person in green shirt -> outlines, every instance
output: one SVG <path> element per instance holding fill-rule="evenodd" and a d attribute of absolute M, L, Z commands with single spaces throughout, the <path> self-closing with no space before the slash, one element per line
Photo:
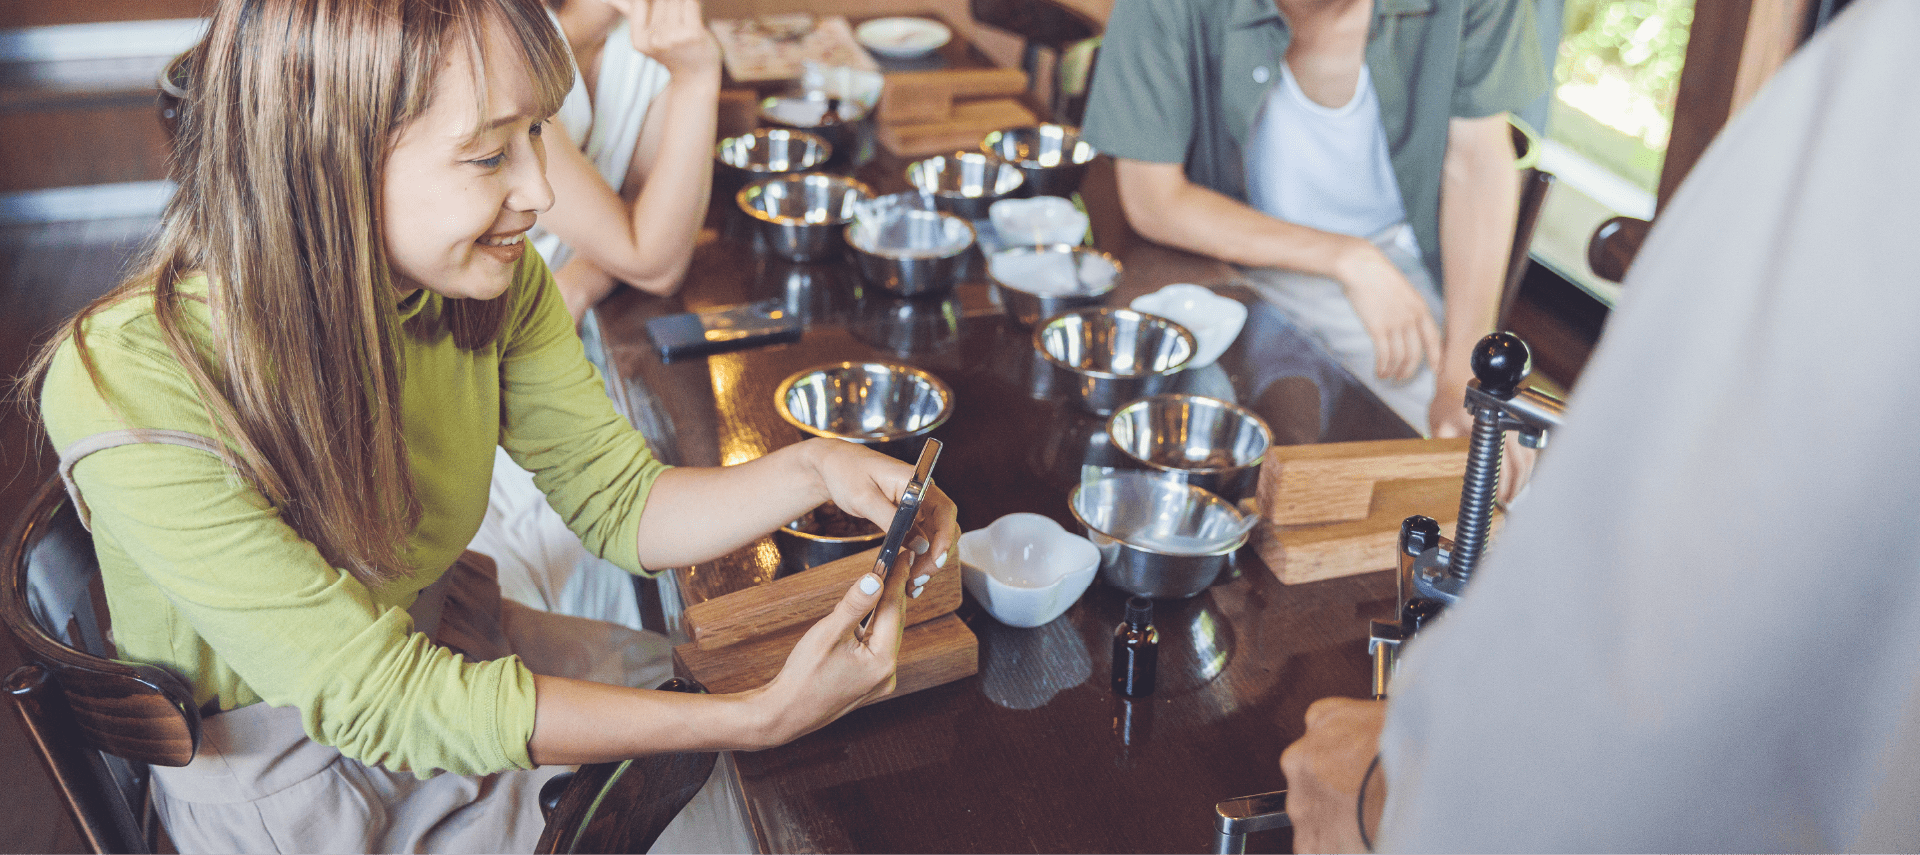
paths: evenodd
<path fill-rule="evenodd" d="M 1518 183 L 1506 114 L 1540 96 L 1547 84 L 1530 0 L 1116 0 L 1090 90 L 1084 137 L 1115 159 L 1122 206 L 1135 229 L 1154 241 L 1242 265 L 1261 290 L 1415 427 L 1439 436 L 1465 435 L 1472 423 L 1462 404 L 1472 345 L 1493 327 L 1515 220 Z"/>
<path fill-rule="evenodd" d="M 588 548 L 635 573 L 711 560 L 826 501 L 884 525 L 911 467 L 845 442 L 808 441 L 731 468 L 664 467 L 608 401 L 546 266 L 523 238 L 554 197 L 544 172 L 543 128 L 571 81 L 570 59 L 538 0 L 225 0 L 195 54 L 195 83 L 176 144 L 181 185 L 143 268 L 79 315 L 39 361 L 41 416 L 95 543 L 120 654 L 179 672 L 207 714 L 201 754 L 188 768 L 156 770 L 158 806 L 180 850 L 501 851 L 530 848 L 541 828 L 536 794 L 550 767 L 685 750 L 754 749 L 789 742 L 892 688 L 904 599 L 953 562 L 957 511 L 945 495 L 932 495 L 905 556 L 909 592 L 866 575 L 801 639 L 776 679 L 753 691 L 708 697 L 649 691 L 537 671 L 515 654 L 529 624 L 463 582 L 489 579 L 461 554 L 483 516 L 495 444 L 526 468 Z M 875 630 L 862 642 L 855 626 L 876 605 Z"/>

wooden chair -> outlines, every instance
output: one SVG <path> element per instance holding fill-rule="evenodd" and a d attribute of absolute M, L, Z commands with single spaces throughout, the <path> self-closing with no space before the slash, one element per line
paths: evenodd
<path fill-rule="evenodd" d="M 1522 171 L 1520 196 L 1514 239 L 1511 245 L 1496 327 L 1504 329 L 1516 301 L 1528 268 L 1530 246 L 1547 194 L 1554 180 L 1553 174 L 1539 169 L 1537 165 L 1542 153 L 1541 141 L 1536 131 L 1516 115 L 1509 118 L 1516 154 L 1516 167 Z"/>
<path fill-rule="evenodd" d="M 184 766 L 194 757 L 200 734 L 200 717 L 185 683 L 164 668 L 115 660 L 91 537 L 84 529 L 58 479 L 53 479 L 37 495 L 7 541 L 0 571 L 0 616 L 28 662 L 8 676 L 5 686 L 24 722 L 26 730 L 87 843 L 94 852 L 154 852 L 159 830 L 151 800 L 149 765 Z"/>
<path fill-rule="evenodd" d="M 57 477 L 39 491 L 4 545 L 4 563 L 0 565 L 0 617 L 28 662 L 6 678 L 5 686 L 38 753 L 92 852 L 157 852 L 160 827 L 152 804 L 149 765 L 184 766 L 195 756 L 200 736 L 200 716 L 185 681 L 162 667 L 116 660 L 91 536 L 83 527 Z M 541 796 L 549 821 L 538 852 L 572 852 L 581 840 L 591 840 L 596 851 L 644 852 L 706 781 L 717 759 L 713 752 L 655 756 L 620 764 L 595 764 L 550 781 Z M 705 692 L 696 682 L 673 680 L 661 689 Z"/>
<path fill-rule="evenodd" d="M 1102 24 L 1076 9 L 1053 0 L 969 0 L 970 13 L 976 21 L 1015 34 L 1024 40 L 1022 67 L 1031 81 L 1039 82 L 1040 50 L 1051 50 L 1053 58 L 1052 84 L 1044 96 L 1046 109 L 1053 120 L 1077 125 L 1085 104 L 1085 91 L 1093 59 L 1091 53 L 1070 51 L 1075 46 L 1102 35 Z M 1088 67 L 1069 73 L 1065 67 L 1071 52 Z M 1065 85 L 1070 79 L 1078 80 L 1078 87 Z"/>

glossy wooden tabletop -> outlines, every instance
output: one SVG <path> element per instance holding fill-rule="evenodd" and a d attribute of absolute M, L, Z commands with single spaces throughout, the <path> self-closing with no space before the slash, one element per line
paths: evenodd
<path fill-rule="evenodd" d="M 1330 693 L 1361 697 L 1369 688 L 1364 623 L 1392 612 L 1393 584 L 1387 573 L 1286 587 L 1246 548 L 1228 574 L 1196 598 L 1156 602 L 1154 620 L 1161 634 L 1158 689 L 1145 700 L 1121 701 L 1109 688 L 1112 633 L 1127 595 L 1099 580 L 1065 616 L 1037 629 L 1008 629 L 969 600 L 959 612 L 981 641 L 977 676 L 862 709 L 786 747 L 733 757 L 762 848 L 779 852 L 1206 852 L 1215 801 L 1284 787 L 1277 755 L 1301 730 L 1305 706 Z M 932 435 L 947 443 L 937 480 L 956 502 L 966 531 L 1018 510 L 1045 514 L 1078 533 L 1065 499 L 1085 464 L 1112 463 L 1102 418 L 1081 412 L 1033 354 L 1030 332 L 997 310 L 977 272 L 945 300 L 905 301 L 874 292 L 846 264 L 796 265 L 768 258 L 727 195 L 715 194 L 712 236 L 698 248 L 685 291 L 673 299 L 624 290 L 597 310 L 605 348 L 637 414 L 677 463 L 737 463 L 802 438 L 775 413 L 772 389 L 788 375 L 816 364 L 851 359 L 891 359 L 925 368 L 954 388 L 956 414 Z M 1113 306 L 1175 281 L 1198 282 L 1250 305 L 1248 326 L 1217 365 L 1180 374 L 1176 389 L 1238 400 L 1269 421 L 1279 443 L 1406 437 L 1413 432 L 1217 262 L 1115 237 L 1125 269 Z M 807 331 L 795 342 L 666 365 L 654 355 L 643 329 L 649 316 L 776 297 L 806 317 Z M 723 561 L 679 571 L 679 592 L 690 603 L 771 579 L 778 551 L 765 539 Z M 1099 236 L 1119 236 L 1109 170 L 1096 169 L 1085 190 Z M 881 193 L 900 188 L 899 163 L 875 163 L 860 174 Z M 1283 832 L 1251 840 L 1253 849 L 1288 847 Z"/>

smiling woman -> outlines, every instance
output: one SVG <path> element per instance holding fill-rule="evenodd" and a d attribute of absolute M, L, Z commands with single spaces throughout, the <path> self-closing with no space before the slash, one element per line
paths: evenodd
<path fill-rule="evenodd" d="M 668 469 L 609 403 L 547 268 L 524 236 L 552 202 L 541 133 L 572 75 L 566 48 L 537 0 L 223 0 L 191 58 L 196 80 L 180 113 L 179 190 L 145 259 L 119 288 L 81 312 L 36 363 L 42 419 L 93 537 L 120 654 L 179 673 L 205 715 L 199 755 L 185 768 L 155 770 L 156 806 L 181 852 L 270 850 L 289 840 L 314 851 L 526 851 L 542 829 L 536 794 L 558 765 L 670 752 L 756 748 L 784 743 L 891 689 L 905 591 L 866 576 L 806 634 L 772 683 L 740 694 L 704 696 L 634 689 L 664 677 L 665 664 L 630 629 L 502 604 L 490 560 L 465 550 L 485 513 L 496 446 L 525 468 L 589 550 L 632 573 L 711 560 L 828 501 L 867 520 L 889 520 L 912 468 L 842 442 L 810 441 L 728 469 Z M 942 571 L 957 540 L 954 505 L 935 490 L 919 518 L 911 578 Z M 673 849 L 738 848 L 740 837 L 672 837 Z M 856 639 L 855 624 L 877 607 L 873 633 Z"/>

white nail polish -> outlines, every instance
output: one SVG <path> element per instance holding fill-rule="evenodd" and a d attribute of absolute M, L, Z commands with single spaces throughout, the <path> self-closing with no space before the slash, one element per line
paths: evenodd
<path fill-rule="evenodd" d="M 911 598 L 919 598 L 925 589 L 923 585 L 914 589 L 910 595 Z"/>
<path fill-rule="evenodd" d="M 930 574 L 924 574 L 917 577 L 913 580 L 913 585 L 916 587 L 924 587 L 929 582 L 931 578 Z"/>
<path fill-rule="evenodd" d="M 872 595 L 878 592 L 881 586 L 881 582 L 872 575 L 869 574 L 862 577 L 859 582 L 859 587 L 863 594 L 868 595 Z"/>
<path fill-rule="evenodd" d="M 949 553 L 948 552 L 944 552 L 937 556 L 934 563 L 937 568 L 944 568 L 947 562 Z"/>
<path fill-rule="evenodd" d="M 910 546 L 913 552 L 917 554 L 924 555 L 930 548 L 930 544 L 925 537 L 916 537 L 912 542 Z"/>

